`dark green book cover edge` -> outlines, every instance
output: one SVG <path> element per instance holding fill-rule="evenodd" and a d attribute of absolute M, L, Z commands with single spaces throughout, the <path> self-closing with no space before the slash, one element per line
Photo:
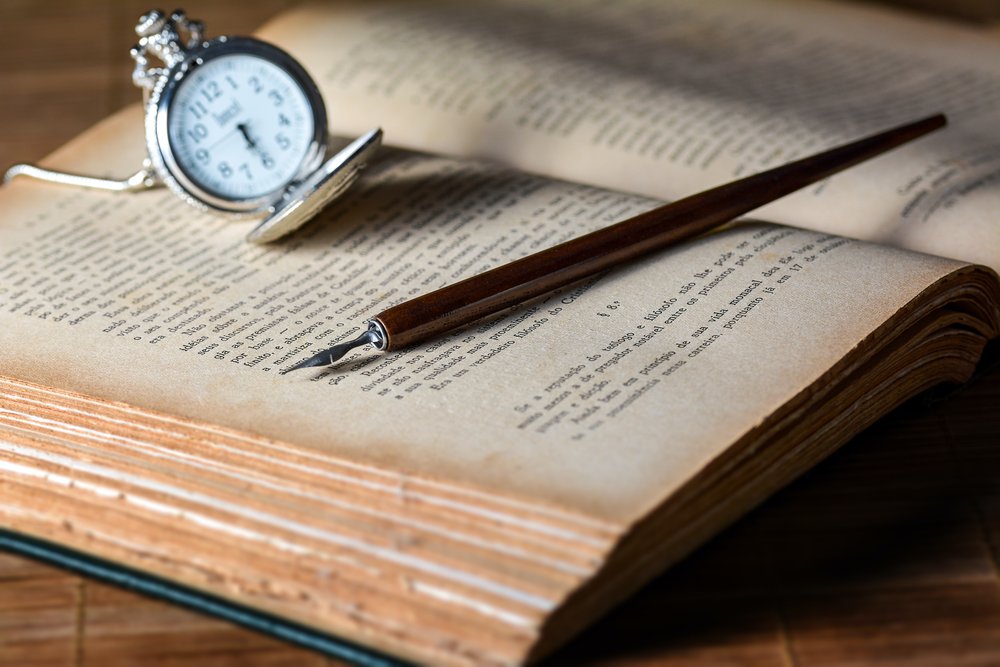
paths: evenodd
<path fill-rule="evenodd" d="M 96 580 L 228 621 L 236 624 L 362 667 L 406 667 L 409 663 L 340 638 L 171 581 L 148 573 L 89 555 L 55 543 L 0 528 L 0 550 L 26 557 Z"/>

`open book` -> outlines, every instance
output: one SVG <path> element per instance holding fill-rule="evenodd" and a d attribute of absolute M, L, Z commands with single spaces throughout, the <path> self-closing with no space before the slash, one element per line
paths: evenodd
<path fill-rule="evenodd" d="M 3 526 L 408 659 L 445 664 L 516 664 L 541 657 L 894 406 L 932 385 L 968 379 L 986 342 L 1000 335 L 1000 124 L 1000 45 L 976 34 L 864 9 L 809 2 L 667 3 L 652 0 L 621 3 L 424 3 L 317 5 L 290 11 L 259 33 L 299 57 L 323 88 L 334 130 L 347 136 L 381 124 L 389 144 L 349 197 L 285 242 L 263 248 L 242 242 L 248 226 L 194 213 L 166 190 L 121 196 L 18 181 L 0 190 L 0 520 Z M 767 207 L 749 220 L 411 350 L 385 355 L 358 353 L 326 371 L 278 375 L 295 362 L 361 330 L 366 317 L 390 305 L 687 194 L 937 110 L 950 114 L 952 127 Z M 141 110 L 130 107 L 50 156 L 50 166 L 113 175 L 129 173 L 143 158 Z"/>

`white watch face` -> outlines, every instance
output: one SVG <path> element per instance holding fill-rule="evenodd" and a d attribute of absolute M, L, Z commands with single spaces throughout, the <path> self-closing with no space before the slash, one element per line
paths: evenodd
<path fill-rule="evenodd" d="M 231 53 L 207 60 L 182 79 L 170 101 L 167 119 L 167 133 L 174 162 L 194 185 L 217 197 L 228 200 L 249 200 L 280 192 L 298 173 L 309 154 L 316 127 L 313 108 L 299 83 L 282 67 L 262 57 L 244 53 Z"/>

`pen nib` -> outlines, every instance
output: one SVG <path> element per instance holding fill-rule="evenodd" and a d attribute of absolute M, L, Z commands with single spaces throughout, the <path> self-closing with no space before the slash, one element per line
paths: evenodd
<path fill-rule="evenodd" d="M 376 327 L 371 327 L 355 339 L 335 345 L 281 372 L 281 374 L 306 368 L 331 366 L 353 349 L 369 344 L 379 348 L 382 343 L 382 337 Z"/>

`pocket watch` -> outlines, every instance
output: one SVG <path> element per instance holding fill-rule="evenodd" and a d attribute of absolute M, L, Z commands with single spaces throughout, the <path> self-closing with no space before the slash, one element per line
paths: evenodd
<path fill-rule="evenodd" d="M 274 45 L 249 37 L 222 36 L 205 41 L 203 22 L 188 19 L 180 9 L 168 16 L 158 9 L 142 15 L 134 29 L 141 40 L 130 51 L 135 63 L 133 82 L 144 91 L 147 158 L 138 172 L 124 180 L 104 179 L 50 170 L 27 164 L 14 165 L 4 179 L 26 176 L 63 184 L 127 192 L 165 185 L 186 202 L 196 208 L 238 218 L 264 218 L 247 236 L 249 241 L 261 243 L 276 240 L 304 224 L 350 185 L 381 143 L 381 129 L 375 128 L 328 157 L 331 141 L 327 134 L 326 108 L 319 90 L 304 68 L 290 55 Z"/>

